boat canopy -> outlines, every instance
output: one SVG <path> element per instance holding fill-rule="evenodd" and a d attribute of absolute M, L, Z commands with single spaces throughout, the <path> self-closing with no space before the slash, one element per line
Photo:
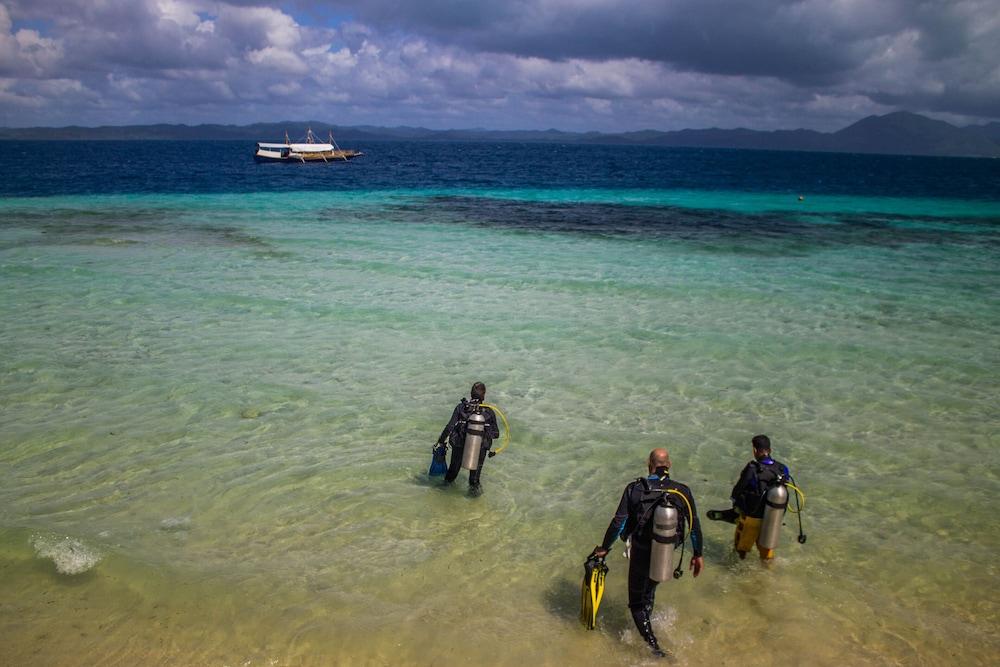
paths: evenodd
<path fill-rule="evenodd" d="M 293 152 L 301 153 L 318 152 L 328 152 L 334 150 L 334 145 L 327 143 L 308 143 L 304 144 L 291 144 L 290 147 Z"/>
<path fill-rule="evenodd" d="M 292 144 L 276 143 L 258 143 L 259 148 L 271 150 L 289 149 L 293 152 L 300 153 L 323 152 L 334 151 L 334 145 L 327 143 L 296 143 Z"/>

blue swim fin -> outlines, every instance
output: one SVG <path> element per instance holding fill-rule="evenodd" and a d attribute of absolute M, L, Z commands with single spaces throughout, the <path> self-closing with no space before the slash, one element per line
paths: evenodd
<path fill-rule="evenodd" d="M 443 445 L 436 445 L 432 450 L 432 460 L 428 472 L 428 476 L 437 476 L 444 475 L 448 468 L 446 457 L 447 446 Z"/>

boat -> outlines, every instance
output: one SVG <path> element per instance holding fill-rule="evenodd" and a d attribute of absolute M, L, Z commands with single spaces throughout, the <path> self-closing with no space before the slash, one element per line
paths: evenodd
<path fill-rule="evenodd" d="M 258 142 L 255 149 L 254 158 L 256 162 L 332 162 L 347 161 L 363 155 L 361 151 L 340 148 L 333 139 L 331 131 L 327 143 L 318 142 L 310 127 L 307 131 L 305 143 L 291 143 L 286 131 L 284 143 L 270 143 Z"/>

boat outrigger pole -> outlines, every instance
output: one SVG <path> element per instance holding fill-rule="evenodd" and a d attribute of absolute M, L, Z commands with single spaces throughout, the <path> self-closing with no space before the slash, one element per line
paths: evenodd
<path fill-rule="evenodd" d="M 342 158 L 345 162 L 349 160 L 348 159 L 345 154 L 340 148 L 335 141 L 332 135 L 332 130 L 328 130 L 328 136 L 329 142 L 333 147 L 336 152 L 340 152 Z"/>

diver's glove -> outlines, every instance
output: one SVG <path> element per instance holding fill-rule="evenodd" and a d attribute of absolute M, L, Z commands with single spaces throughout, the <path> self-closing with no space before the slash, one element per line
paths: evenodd
<path fill-rule="evenodd" d="M 496 457 L 497 452 L 490 450 L 487 455 L 488 457 L 489 458 L 493 458 L 495 455 Z"/>

